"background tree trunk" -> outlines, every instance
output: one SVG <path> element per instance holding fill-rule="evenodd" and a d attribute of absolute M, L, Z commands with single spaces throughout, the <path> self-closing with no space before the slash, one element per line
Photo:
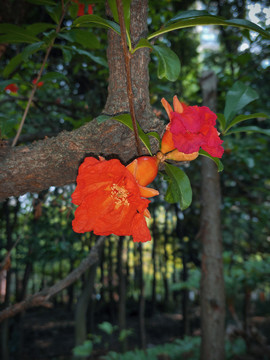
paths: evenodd
<path fill-rule="evenodd" d="M 75 316 L 75 342 L 76 346 L 82 344 L 86 340 L 87 332 L 87 311 L 90 299 L 93 291 L 95 278 L 96 274 L 97 263 L 96 263 L 90 267 L 90 268 L 86 273 L 85 282 L 82 293 L 78 300 L 76 307 Z"/>
<path fill-rule="evenodd" d="M 145 321 L 145 304 L 144 289 L 143 268 L 143 252 L 142 245 L 140 242 L 138 246 L 139 254 L 139 262 L 140 260 L 139 267 L 139 285 L 140 289 L 139 306 L 139 322 L 140 338 L 141 348 L 144 349 L 146 348 L 146 342 Z"/>
<path fill-rule="evenodd" d="M 119 295 L 118 312 L 118 316 L 119 330 L 121 331 L 125 329 L 126 329 L 126 273 L 125 275 L 126 268 L 125 264 L 123 260 L 123 255 L 124 237 L 121 236 L 119 239 L 118 246 L 118 255 L 117 253 L 118 261 L 118 281 Z M 122 343 L 122 352 L 126 351 L 127 342 L 125 337 Z"/>
<path fill-rule="evenodd" d="M 222 256 L 222 242 L 220 213 L 221 201 L 220 180 L 216 165 L 213 161 L 203 156 L 201 170 L 202 175 L 201 194 L 201 218 L 200 233 L 202 246 L 201 281 L 201 330 L 202 334 L 201 353 L 201 360 L 223 360 L 225 357 L 224 331 L 225 309 L 225 297 Z M 217 81 L 214 72 L 208 72 L 203 75 L 201 82 L 203 97 L 203 104 L 215 112 L 216 104 Z"/>

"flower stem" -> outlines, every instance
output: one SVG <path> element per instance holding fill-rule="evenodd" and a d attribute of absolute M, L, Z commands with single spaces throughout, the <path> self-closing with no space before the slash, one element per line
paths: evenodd
<path fill-rule="evenodd" d="M 16 135 L 12 143 L 12 147 L 15 147 L 19 138 L 28 113 L 32 102 L 36 91 L 38 86 L 38 83 L 40 79 L 48 59 L 50 53 L 52 49 L 56 36 L 52 39 L 52 40 L 48 48 L 47 49 L 45 56 L 40 69 L 37 76 L 36 81 L 34 85 L 30 95 L 23 115 Z M 61 17 L 57 26 L 55 33 L 56 35 L 60 32 L 61 26 L 62 23 L 65 15 L 66 9 L 63 0 L 62 1 L 62 12 Z M 65 5 L 67 6 L 69 2 Z"/>
<path fill-rule="evenodd" d="M 121 33 L 121 42 L 123 49 L 124 56 L 125 62 L 126 75 L 127 85 L 127 91 L 129 103 L 130 112 L 133 126 L 134 133 L 136 146 L 139 157 L 140 156 L 142 155 L 142 149 L 138 132 L 134 103 L 134 98 L 132 88 L 131 72 L 131 68 L 130 64 L 131 56 L 130 52 L 128 50 L 126 36 L 126 28 L 124 18 L 122 1 L 120 0 L 116 0 L 118 14 L 119 22 Z"/>

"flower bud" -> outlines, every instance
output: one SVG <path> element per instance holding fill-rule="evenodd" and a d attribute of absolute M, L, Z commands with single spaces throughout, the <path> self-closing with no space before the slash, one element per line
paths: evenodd
<path fill-rule="evenodd" d="M 159 161 L 156 156 L 150 157 L 152 156 L 143 156 L 136 159 L 128 165 L 127 166 L 126 168 L 133 174 L 137 181 L 139 185 L 144 186 L 145 186 L 151 183 L 155 178 L 157 176 L 158 170 Z"/>
<path fill-rule="evenodd" d="M 194 152 L 189 154 L 186 154 L 175 149 L 176 150 L 174 150 L 170 152 L 165 155 L 166 160 L 183 161 L 191 161 L 197 158 L 199 154 L 198 152 Z"/>
<path fill-rule="evenodd" d="M 162 138 L 161 147 L 161 151 L 164 155 L 165 154 L 175 149 L 175 146 L 173 140 L 172 133 L 168 130 L 166 130 Z"/>

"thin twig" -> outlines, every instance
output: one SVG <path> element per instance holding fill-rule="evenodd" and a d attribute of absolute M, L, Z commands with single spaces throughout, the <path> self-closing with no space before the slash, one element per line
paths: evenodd
<path fill-rule="evenodd" d="M 131 56 L 130 52 L 128 50 L 126 36 L 126 28 L 124 18 L 122 1 L 120 0 L 116 0 L 119 22 L 121 33 L 121 44 L 122 44 L 125 61 L 126 76 L 127 82 L 127 89 L 129 104 L 130 111 L 133 127 L 135 139 L 137 150 L 139 156 L 142 155 L 142 149 L 137 127 L 135 110 L 134 103 L 134 98 L 132 88 L 131 72 L 131 68 L 130 64 Z"/>
<path fill-rule="evenodd" d="M 99 260 L 99 250 L 105 241 L 106 237 L 102 236 L 98 240 L 94 247 L 91 250 L 89 254 L 81 263 L 78 267 L 74 270 L 65 278 L 61 280 L 54 285 L 49 288 L 43 290 L 30 296 L 23 301 L 12 305 L 0 312 L 0 322 L 30 308 L 40 306 L 51 307 L 51 304 L 49 302 L 50 298 L 54 296 L 58 293 L 66 288 L 79 279 L 84 272 L 93 265 Z"/>
<path fill-rule="evenodd" d="M 38 86 L 38 83 L 40 79 L 48 59 L 49 55 L 51 51 L 56 38 L 56 35 L 52 40 L 50 45 L 47 49 L 44 59 L 36 79 L 36 83 L 35 83 L 28 100 L 24 113 L 22 118 L 16 135 L 12 143 L 12 147 L 15 147 L 17 143 L 18 139 L 20 135 L 28 113 L 36 91 Z M 61 17 L 57 26 L 56 31 L 55 33 L 58 34 L 61 28 L 61 25 L 64 18 L 66 9 L 64 6 L 63 0 L 62 3 L 62 12 Z"/>

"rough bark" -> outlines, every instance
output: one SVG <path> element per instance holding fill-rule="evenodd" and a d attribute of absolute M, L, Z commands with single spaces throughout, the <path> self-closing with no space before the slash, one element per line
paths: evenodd
<path fill-rule="evenodd" d="M 201 198 L 202 204 L 200 233 L 202 245 L 202 257 L 201 268 L 202 272 L 201 281 L 201 329 L 202 333 L 201 354 L 201 360 L 222 360 L 225 358 L 224 341 L 225 333 L 224 329 L 225 311 L 225 296 L 223 272 L 222 253 L 221 219 L 220 216 L 221 198 L 220 181 L 215 163 L 209 159 L 202 157 L 202 173 Z M 204 105 L 208 106 L 211 110 L 215 111 L 216 91 L 216 78 L 214 72 L 210 72 L 204 75 L 201 82 L 203 94 Z"/>
<path fill-rule="evenodd" d="M 123 125 L 112 120 L 99 124 L 96 119 L 80 128 L 70 132 L 64 131 L 56 137 L 42 140 L 30 145 L 12 148 L 4 144 L 0 144 L 0 201 L 10 196 L 18 196 L 28 192 L 38 192 L 51 186 L 62 186 L 76 181 L 78 167 L 87 154 L 119 157 L 124 162 L 131 160 L 136 154 L 136 148 L 133 133 Z M 123 56 L 120 41 L 120 37 L 111 31 L 108 31 L 108 45 L 107 54 L 110 74 L 109 80 L 107 101 L 103 113 L 111 115 L 129 111 L 128 104 Z M 161 131 L 162 125 L 153 115 L 150 108 L 149 95 L 149 75 L 148 71 L 149 49 L 139 49 L 133 56 L 131 62 L 131 69 L 135 107 L 137 118 L 144 131 L 154 130 Z M 147 31 L 147 0 L 133 0 L 131 8 L 131 33 L 133 45 L 141 38 Z"/>

